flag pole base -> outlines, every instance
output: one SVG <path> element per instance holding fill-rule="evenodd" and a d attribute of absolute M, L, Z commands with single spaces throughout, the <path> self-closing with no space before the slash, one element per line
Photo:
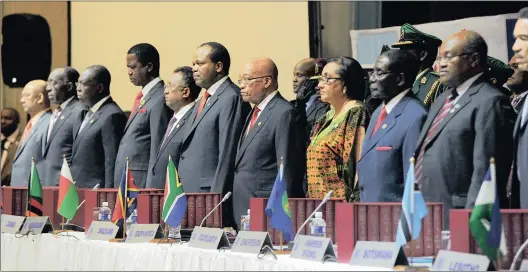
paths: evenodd
<path fill-rule="evenodd" d="M 63 232 L 67 232 L 71 231 L 76 232 L 85 232 L 85 229 L 83 227 L 70 223 L 61 223 L 59 227 L 61 228 Z"/>

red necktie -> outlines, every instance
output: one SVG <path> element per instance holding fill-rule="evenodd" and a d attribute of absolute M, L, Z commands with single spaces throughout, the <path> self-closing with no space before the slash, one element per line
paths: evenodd
<path fill-rule="evenodd" d="M 129 119 L 134 115 L 138 107 L 143 96 L 143 94 L 141 90 L 137 95 L 135 99 L 135 101 L 132 109 L 132 113 L 130 114 Z"/>
<path fill-rule="evenodd" d="M 27 124 L 23 133 L 20 143 L 24 143 L 29 135 L 30 131 L 31 133 L 32 125 L 32 120 L 30 120 Z"/>
<path fill-rule="evenodd" d="M 203 109 L 207 100 L 210 96 L 209 92 L 206 91 L 202 97 L 199 105 L 199 108 L 198 108 L 196 117 L 198 117 L 201 112 Z"/>
<path fill-rule="evenodd" d="M 253 111 L 249 126 L 249 130 L 247 131 L 251 131 L 251 130 L 255 123 L 258 117 L 258 112 L 259 114 L 260 110 L 259 108 L 255 106 L 254 110 Z"/>
<path fill-rule="evenodd" d="M 377 131 L 386 117 L 387 116 L 387 112 L 385 106 L 382 109 L 376 124 L 373 131 L 372 136 L 374 136 Z"/>

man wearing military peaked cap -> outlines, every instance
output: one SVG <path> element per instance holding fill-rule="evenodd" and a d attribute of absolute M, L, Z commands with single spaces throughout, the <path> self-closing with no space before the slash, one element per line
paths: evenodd
<path fill-rule="evenodd" d="M 488 71 L 488 75 L 490 82 L 502 91 L 505 95 L 510 96 L 512 94 L 508 89 L 503 86 L 505 84 L 509 77 L 513 75 L 514 71 L 510 66 L 503 62 L 495 58 L 488 56 L 487 61 Z"/>
<path fill-rule="evenodd" d="M 400 34 L 399 41 L 393 44 L 392 47 L 410 51 L 420 62 L 420 69 L 412 88 L 412 90 L 416 97 L 422 101 L 428 109 L 435 99 L 446 89 L 439 81 L 439 76 L 432 67 L 435 61 L 438 52 L 438 48 L 442 42 L 439 38 L 422 32 L 409 24 L 403 24 L 400 29 Z"/>

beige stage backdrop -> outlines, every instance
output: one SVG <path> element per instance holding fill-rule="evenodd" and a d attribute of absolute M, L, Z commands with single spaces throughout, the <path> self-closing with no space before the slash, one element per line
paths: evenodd
<path fill-rule="evenodd" d="M 230 76 L 235 82 L 245 63 L 256 57 L 269 57 L 277 63 L 279 71 L 279 90 L 288 99 L 294 99 L 291 84 L 293 67 L 298 60 L 309 56 L 308 6 L 306 2 L 231 2 L 227 3 L 215 2 L 152 2 L 148 3 L 136 2 L 71 2 L 71 35 L 72 65 L 79 70 L 93 64 L 102 64 L 110 70 L 112 77 L 111 91 L 113 97 L 124 110 L 130 110 L 135 96 L 139 89 L 131 84 L 128 79 L 125 59 L 127 50 L 136 43 L 147 42 L 153 44 L 160 51 L 161 61 L 161 77 L 167 80 L 176 66 L 191 65 L 193 52 L 200 43 L 214 41 L 224 44 L 230 52 L 232 62 Z"/>

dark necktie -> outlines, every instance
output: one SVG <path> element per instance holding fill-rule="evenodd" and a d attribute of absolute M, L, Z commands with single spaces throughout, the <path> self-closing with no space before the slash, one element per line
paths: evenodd
<path fill-rule="evenodd" d="M 177 119 L 175 115 L 173 115 L 173 116 L 170 120 L 165 134 L 161 146 L 160 144 L 160 148 L 164 143 L 169 135 L 171 131 L 171 129 L 177 121 Z"/>

